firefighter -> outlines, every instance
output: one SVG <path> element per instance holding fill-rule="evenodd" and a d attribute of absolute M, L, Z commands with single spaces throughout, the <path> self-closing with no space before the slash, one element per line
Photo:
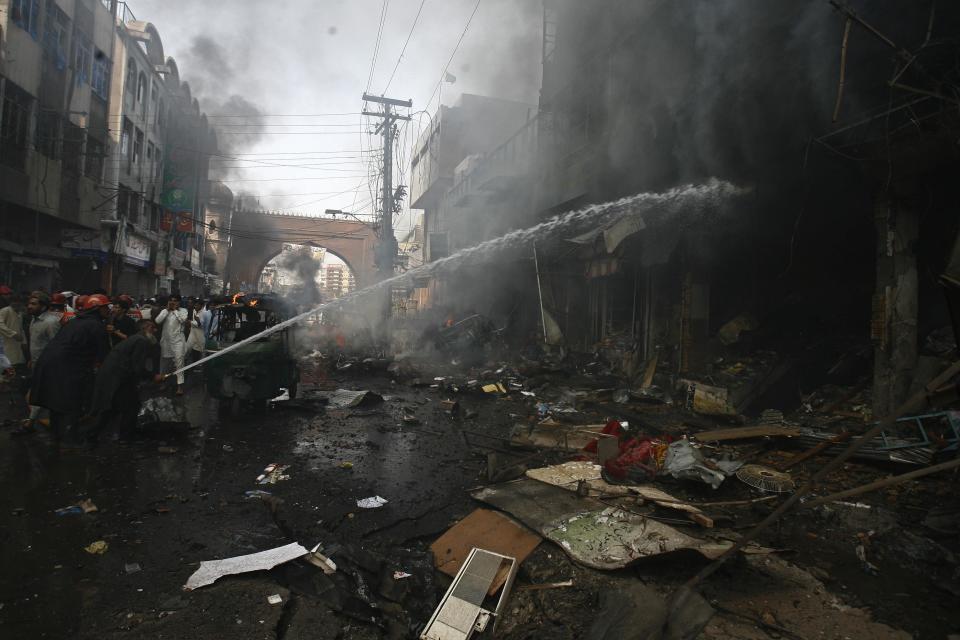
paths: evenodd
<path fill-rule="evenodd" d="M 87 297 L 80 312 L 52 338 L 34 365 L 31 395 L 31 404 L 49 409 L 51 428 L 58 445 L 61 438 L 78 439 L 78 419 L 84 414 L 85 402 L 89 399 L 96 365 L 103 361 L 109 349 L 108 335 L 105 327 L 110 311 L 108 298 L 101 294 L 95 294 Z"/>

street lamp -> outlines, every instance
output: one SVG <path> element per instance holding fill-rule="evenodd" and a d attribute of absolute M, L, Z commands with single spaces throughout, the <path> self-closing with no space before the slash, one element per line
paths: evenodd
<path fill-rule="evenodd" d="M 333 216 L 334 218 L 339 215 L 352 218 L 361 223 L 367 225 L 371 222 L 360 219 L 356 214 L 337 209 L 326 209 L 324 214 Z"/>

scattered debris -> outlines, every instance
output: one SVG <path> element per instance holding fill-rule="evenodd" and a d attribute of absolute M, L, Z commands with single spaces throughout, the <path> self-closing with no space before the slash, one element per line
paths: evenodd
<path fill-rule="evenodd" d="M 795 482 L 789 474 L 760 465 L 748 464 L 737 470 L 736 474 L 738 479 L 750 486 L 763 491 L 777 493 L 789 492 L 795 490 Z"/>
<path fill-rule="evenodd" d="M 348 470 L 353 468 L 354 464 L 350 461 L 342 461 L 338 466 L 339 466 L 339 468 Z"/>
<path fill-rule="evenodd" d="M 412 574 L 406 572 L 400 571 L 394 571 L 393 576 L 393 580 L 399 580 L 408 578 L 412 576 Z"/>
<path fill-rule="evenodd" d="M 58 516 L 63 516 L 80 515 L 84 513 L 83 509 L 78 505 L 70 505 L 72 506 L 65 507 L 58 509 L 53 512 Z"/>
<path fill-rule="evenodd" d="M 585 448 L 601 434 L 606 425 L 601 424 L 583 425 L 575 426 L 562 424 L 552 420 L 546 420 L 534 425 L 524 424 L 517 424 L 511 434 L 511 444 L 520 447 L 557 448 L 572 451 L 579 451 Z"/>
<path fill-rule="evenodd" d="M 368 509 L 372 509 L 381 507 L 387 503 L 387 500 L 379 496 L 375 496 L 362 499 L 358 499 L 356 503 L 359 508 Z"/>
<path fill-rule="evenodd" d="M 454 576 L 459 572 L 465 560 L 476 546 L 481 543 L 493 552 L 515 558 L 518 564 L 523 562 L 541 542 L 541 538 L 505 515 L 486 509 L 477 509 L 449 529 L 431 545 L 430 549 L 433 554 L 436 568 L 447 575 Z M 489 595 L 493 595 L 505 581 L 508 576 L 504 573 L 491 582 Z"/>
<path fill-rule="evenodd" d="M 317 544 L 311 551 L 302 558 L 306 561 L 321 569 L 326 575 L 331 575 L 337 571 L 337 565 L 329 558 L 319 551 L 321 544 Z"/>
<path fill-rule="evenodd" d="M 532 584 L 522 585 L 515 588 L 519 591 L 531 591 L 548 590 L 573 587 L 575 582 L 571 579 L 565 581 L 548 583 Z"/>
<path fill-rule="evenodd" d="M 518 564 L 516 559 L 474 547 L 468 556 L 420 636 L 420 640 L 469 640 L 475 632 L 483 633 L 492 620 L 494 633 L 502 611 L 508 598 L 517 572 Z M 493 611 L 486 610 L 482 606 L 492 584 L 505 571 L 507 576 L 501 594 Z"/>
<path fill-rule="evenodd" d="M 588 490 L 588 495 L 628 495 L 630 491 L 629 487 L 609 484 L 602 477 L 602 469 L 601 465 L 586 461 L 574 461 L 565 463 L 526 471 L 525 475 L 530 478 L 572 491 L 576 491 L 580 482 L 584 483 Z"/>
<path fill-rule="evenodd" d="M 282 597 L 278 594 L 272 594 L 267 597 L 267 602 L 271 605 L 277 605 L 283 603 Z"/>
<path fill-rule="evenodd" d="M 328 407 L 333 409 L 352 408 L 378 403 L 383 401 L 383 397 L 369 390 L 355 390 L 338 389 L 328 397 Z"/>
<path fill-rule="evenodd" d="M 716 442 L 764 437 L 795 437 L 801 435 L 801 429 L 785 427 L 778 423 L 776 424 L 762 424 L 753 426 L 699 432 L 691 435 L 700 442 Z"/>
<path fill-rule="evenodd" d="M 484 393 L 493 394 L 497 394 L 506 395 L 507 391 L 506 387 L 502 383 L 498 382 L 497 383 L 487 384 L 482 386 L 481 388 Z"/>
<path fill-rule="evenodd" d="M 108 542 L 101 540 L 92 543 L 84 548 L 84 552 L 85 551 L 90 554 L 101 555 L 105 553 L 108 549 Z"/>
<path fill-rule="evenodd" d="M 85 513 L 95 513 L 99 510 L 90 498 L 79 501 L 77 504 L 83 511 Z"/>
<path fill-rule="evenodd" d="M 707 458 L 687 440 L 680 440 L 670 444 L 663 465 L 663 471 L 677 479 L 691 479 L 705 482 L 715 489 L 719 487 L 723 480 L 742 466 L 741 462 L 733 460 L 716 458 L 711 459 Z"/>
<path fill-rule="evenodd" d="M 264 499 L 271 498 L 274 496 L 270 492 L 262 490 L 249 490 L 244 492 L 245 497 L 253 499 Z"/>
<path fill-rule="evenodd" d="M 711 559 L 717 558 L 733 545 L 728 542 L 710 542 L 696 539 L 660 522 L 614 507 L 608 507 L 599 511 L 589 511 L 562 518 L 547 525 L 543 530 L 545 537 L 559 545 L 574 560 L 591 568 L 603 570 L 621 569 L 641 558 L 665 553 L 681 549 L 692 549 Z"/>
<path fill-rule="evenodd" d="M 169 454 L 173 454 L 178 451 L 178 447 L 166 446 L 159 446 L 157 450 L 158 453 Z"/>
<path fill-rule="evenodd" d="M 263 473 L 256 478 L 257 484 L 274 484 L 279 481 L 288 480 L 290 476 L 283 473 L 290 465 L 280 465 L 276 463 L 272 463 L 264 468 Z"/>
<path fill-rule="evenodd" d="M 189 577 L 183 588 L 188 591 L 211 584 L 223 576 L 270 569 L 276 566 L 306 555 L 309 551 L 298 543 L 291 543 L 284 546 L 255 553 L 218 560 L 202 561 L 199 568 Z"/>
<path fill-rule="evenodd" d="M 173 425 L 189 425 L 185 407 L 168 397 L 162 396 L 145 399 L 137 417 L 137 428 L 147 428 L 162 425 L 168 426 Z"/>
<path fill-rule="evenodd" d="M 124 568 L 127 574 L 132 574 L 137 573 L 141 571 L 141 566 L 137 563 L 126 563 Z"/>

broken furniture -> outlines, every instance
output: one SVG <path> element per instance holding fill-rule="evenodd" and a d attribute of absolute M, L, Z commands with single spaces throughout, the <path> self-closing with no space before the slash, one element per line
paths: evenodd
<path fill-rule="evenodd" d="M 468 640 L 478 634 L 484 634 L 492 619 L 491 635 L 495 630 L 498 619 L 509 595 L 517 572 L 518 564 L 515 558 L 477 548 L 473 548 L 420 636 L 420 640 Z M 507 578 L 493 611 L 483 606 L 492 585 L 505 570 Z"/>

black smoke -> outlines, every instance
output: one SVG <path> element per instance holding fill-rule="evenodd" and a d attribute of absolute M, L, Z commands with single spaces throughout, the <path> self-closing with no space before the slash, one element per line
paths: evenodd
<path fill-rule="evenodd" d="M 244 94 L 237 68 L 242 66 L 244 52 L 228 51 L 218 42 L 209 36 L 200 35 L 193 38 L 183 58 L 183 68 L 193 96 L 200 102 L 201 110 L 206 113 L 210 124 L 217 134 L 218 146 L 222 155 L 231 157 L 252 148 L 263 139 L 264 112 L 254 99 Z M 221 157 L 211 163 L 211 172 L 216 179 L 226 179 L 232 175 L 232 169 L 238 165 L 236 160 Z"/>
<path fill-rule="evenodd" d="M 321 295 L 316 282 L 317 276 L 322 265 L 320 261 L 314 258 L 311 249 L 307 247 L 302 247 L 283 253 L 277 261 L 278 268 L 294 272 L 299 284 L 295 292 L 291 297 L 296 304 L 309 306 L 318 304 L 321 300 Z"/>

